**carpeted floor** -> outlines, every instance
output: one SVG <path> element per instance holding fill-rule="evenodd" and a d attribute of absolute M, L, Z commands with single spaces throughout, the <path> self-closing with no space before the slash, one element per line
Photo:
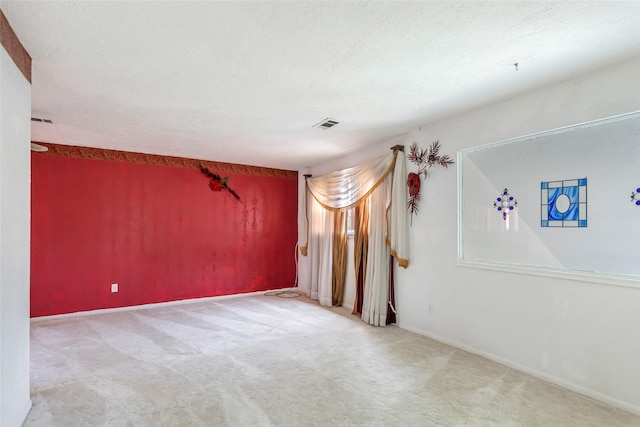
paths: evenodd
<path fill-rule="evenodd" d="M 256 295 L 78 317 L 33 321 L 31 335 L 33 407 L 24 426 L 450 426 L 640 426 L 640 418 L 485 359 L 395 327 L 380 328 L 368 326 L 342 309 L 325 309 L 305 299 Z"/>

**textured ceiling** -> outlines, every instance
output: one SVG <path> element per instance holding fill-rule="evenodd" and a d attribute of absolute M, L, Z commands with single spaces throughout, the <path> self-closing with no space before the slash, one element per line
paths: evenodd
<path fill-rule="evenodd" d="M 427 122 L 522 92 L 640 54 L 640 2 L 503 2 L 181 2 L 3 1 L 0 6 L 33 59 L 32 116 L 52 119 L 55 124 L 32 123 L 32 140 L 187 157 L 289 169 L 300 169 L 411 131 Z M 341 123 L 328 131 L 311 126 L 329 116 Z"/>

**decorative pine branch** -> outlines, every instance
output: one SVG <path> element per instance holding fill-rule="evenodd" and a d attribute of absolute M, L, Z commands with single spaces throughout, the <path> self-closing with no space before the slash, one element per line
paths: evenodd
<path fill-rule="evenodd" d="M 427 163 L 429 167 L 438 162 L 439 158 L 438 153 L 439 153 L 440 145 L 438 141 L 436 140 L 437 141 L 433 142 L 429 148 L 429 150 L 427 158 Z"/>
<path fill-rule="evenodd" d="M 409 153 L 406 158 L 418 166 L 418 174 L 422 175 L 426 178 L 428 169 L 435 164 L 438 164 L 446 168 L 451 164 L 455 163 L 449 155 L 439 155 L 440 146 L 439 141 L 436 140 L 430 145 L 428 149 L 421 149 L 418 147 L 417 142 L 413 142 L 410 147 Z"/>
<path fill-rule="evenodd" d="M 417 143 L 413 142 L 410 147 L 410 151 L 407 158 L 414 163 L 419 166 L 426 163 L 427 153 L 426 149 L 419 149 Z"/>
<path fill-rule="evenodd" d="M 447 165 L 453 164 L 455 163 L 452 158 L 451 159 L 449 155 L 444 155 L 439 158 L 438 163 L 442 166 L 446 168 L 449 166 Z"/>
<path fill-rule="evenodd" d="M 413 214 L 418 212 L 419 208 L 420 194 L 416 194 L 411 196 L 410 197 L 407 204 L 411 217 L 413 216 Z"/>
<path fill-rule="evenodd" d="M 411 145 L 407 155 L 407 159 L 418 166 L 418 172 L 409 174 L 408 184 L 410 188 L 410 197 L 408 201 L 407 206 L 412 218 L 413 214 L 418 212 L 420 197 L 419 191 L 420 187 L 419 176 L 422 175 L 426 179 L 429 168 L 435 164 L 438 164 L 446 168 L 451 164 L 455 164 L 453 160 L 448 154 L 440 155 L 439 153 L 441 146 L 437 140 L 430 145 L 428 149 L 420 149 L 415 141 Z"/>

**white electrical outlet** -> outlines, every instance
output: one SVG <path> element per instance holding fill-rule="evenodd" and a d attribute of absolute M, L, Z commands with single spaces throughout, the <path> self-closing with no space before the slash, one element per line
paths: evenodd
<path fill-rule="evenodd" d="M 430 302 L 428 305 L 428 312 L 429 314 L 433 314 L 434 311 L 433 306 Z"/>
<path fill-rule="evenodd" d="M 111 292 L 113 293 L 118 292 L 118 284 L 116 283 L 112 284 L 111 285 Z"/>

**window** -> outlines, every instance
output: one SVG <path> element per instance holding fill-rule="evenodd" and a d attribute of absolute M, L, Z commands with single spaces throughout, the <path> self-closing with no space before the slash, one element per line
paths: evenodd
<path fill-rule="evenodd" d="M 353 237 L 355 232 L 354 226 L 354 222 L 355 208 L 352 208 L 347 211 L 347 236 L 349 237 Z"/>

